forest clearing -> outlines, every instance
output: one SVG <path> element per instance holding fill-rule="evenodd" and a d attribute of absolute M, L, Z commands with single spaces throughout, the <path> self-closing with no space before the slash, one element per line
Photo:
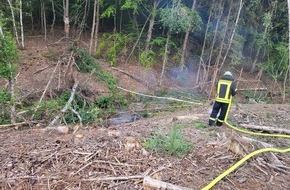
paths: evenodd
<path fill-rule="evenodd" d="M 284 20 L 289 2 L 245 1 L 147 0 L 133 0 L 37 1 L 31 0 L 26 2 L 5 0 L 0 8 L 0 167 L 0 189 L 93 189 L 196 190 L 201 189 L 232 190 L 284 190 L 290 188 L 289 130 L 290 112 L 288 37 L 287 29 L 289 22 Z M 215 106 L 221 85 L 219 81 L 228 72 L 235 78 L 227 88 L 235 82 L 237 94 L 231 97 L 222 126 L 210 126 L 209 121 Z"/>

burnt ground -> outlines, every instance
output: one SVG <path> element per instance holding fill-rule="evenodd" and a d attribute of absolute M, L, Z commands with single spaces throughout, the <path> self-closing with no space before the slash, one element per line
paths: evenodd
<path fill-rule="evenodd" d="M 0 183 L 0 189 L 144 189 L 142 176 L 146 175 L 159 180 L 180 186 L 195 189 L 200 189 L 247 154 L 261 147 L 256 143 L 243 140 L 245 136 L 270 144 L 274 147 L 287 148 L 290 140 L 268 137 L 256 137 L 234 131 L 226 126 L 220 127 L 208 127 L 199 123 L 207 123 L 210 107 L 209 103 L 201 105 L 192 105 L 185 109 L 172 112 L 162 112 L 152 118 L 145 118 L 129 123 L 106 126 L 93 125 L 79 128 L 71 125 L 69 133 L 61 133 L 54 131 L 47 131 L 37 125 L 28 127 L 17 128 L 0 128 L 0 162 L 1 166 Z M 275 158 L 285 167 L 277 167 L 271 158 L 270 153 L 262 153 L 252 158 L 217 184 L 213 189 L 239 189 L 243 190 L 258 189 L 264 190 L 281 189 L 289 189 L 290 185 L 289 169 L 290 165 L 289 153 L 275 154 Z M 46 48 L 53 45 L 39 45 L 40 39 L 27 40 L 27 49 L 23 51 L 17 85 L 19 90 L 23 95 L 38 94 L 42 93 L 56 63 L 52 58 L 56 58 L 62 49 L 62 44 L 58 43 L 52 48 Z M 232 107 L 229 120 L 236 125 L 244 124 L 265 125 L 277 128 L 289 128 L 290 110 L 289 104 L 242 104 L 237 101 Z M 178 124 L 184 126 L 182 132 L 185 138 L 193 143 L 190 153 L 184 156 L 169 155 L 163 152 L 157 152 L 143 148 L 144 141 L 149 138 L 157 131 L 167 134 L 172 126 L 176 126 Z M 119 78 L 119 86 L 142 93 L 148 93 L 151 89 L 127 75 L 103 65 L 103 67 L 109 69 Z M 80 87 L 90 89 L 96 94 L 108 93 L 106 87 L 87 74 L 78 73 L 77 77 L 80 81 Z M 118 67 L 135 76 L 143 77 L 139 67 L 132 65 Z M 154 71 L 146 70 L 146 79 L 151 85 L 158 77 Z M 51 86 L 57 86 L 58 81 L 65 81 L 62 74 L 54 76 Z M 177 83 L 172 83 L 168 88 L 178 88 Z"/>

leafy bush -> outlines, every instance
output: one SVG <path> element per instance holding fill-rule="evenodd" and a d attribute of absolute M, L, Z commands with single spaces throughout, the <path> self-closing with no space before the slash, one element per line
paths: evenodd
<path fill-rule="evenodd" d="M 96 101 L 96 105 L 100 108 L 107 108 L 105 109 L 109 108 L 112 108 L 114 104 L 114 101 L 112 96 L 103 96 L 101 97 Z"/>
<path fill-rule="evenodd" d="M 10 93 L 5 89 L 1 89 L 0 92 L 0 124 L 5 124 L 10 123 L 10 112 L 7 110 L 9 110 L 8 105 L 9 107 L 10 98 L 11 100 Z"/>
<path fill-rule="evenodd" d="M 154 64 L 152 63 L 156 63 L 156 59 L 154 58 L 155 54 L 154 51 L 150 50 L 148 51 L 143 51 L 140 56 L 140 62 L 143 67 L 148 68 L 152 68 L 150 67 Z"/>
<path fill-rule="evenodd" d="M 106 83 L 107 83 L 109 89 L 113 94 L 116 90 L 116 81 L 113 75 L 108 72 L 102 70 L 99 63 L 85 50 L 74 46 L 70 48 L 77 56 L 76 61 L 76 63 L 81 72 L 91 73 L 94 69 L 95 71 L 95 73 L 94 73 L 98 78 L 100 80 Z"/>
<path fill-rule="evenodd" d="M 12 79 L 17 73 L 17 66 L 13 63 L 18 60 L 19 56 L 19 53 L 14 41 L 12 37 L 8 35 L 2 36 L 1 34 L 0 37 L 0 77 L 2 77 L 6 79 Z"/>
<path fill-rule="evenodd" d="M 129 105 L 128 104 L 128 101 L 122 96 L 104 96 L 100 97 L 96 102 L 96 104 L 99 108 L 108 109 L 112 109 L 119 108 L 125 106 Z"/>
<path fill-rule="evenodd" d="M 134 38 L 133 38 L 131 33 L 127 34 L 117 33 L 113 33 L 115 34 L 104 34 L 101 39 L 99 43 L 98 50 L 97 48 L 96 56 L 99 57 L 102 55 L 106 55 L 106 60 L 111 63 L 112 66 L 115 66 L 117 62 L 117 58 L 122 56 L 126 56 L 128 48 L 127 50 L 127 48 L 128 44 L 132 43 L 132 42 Z M 107 53 L 102 53 L 105 51 Z"/>
<path fill-rule="evenodd" d="M 284 43 L 281 43 L 277 44 L 271 44 L 270 51 L 270 56 L 268 57 L 268 61 L 262 64 L 261 66 L 273 79 L 278 80 L 283 80 L 286 74 L 288 65 L 288 56 L 286 56 L 288 51 L 288 45 Z"/>
<path fill-rule="evenodd" d="M 182 134 L 182 130 L 183 126 L 177 125 L 172 127 L 171 127 L 170 131 L 168 135 L 161 131 L 159 131 L 156 133 L 144 143 L 143 144 L 145 148 L 153 149 L 153 150 L 159 152 L 157 151 L 165 152 L 171 155 L 178 155 L 178 156 L 182 155 L 186 155 L 191 149 L 193 145 L 193 143 L 187 140 L 185 140 Z"/>
<path fill-rule="evenodd" d="M 5 89 L 1 89 L 0 92 L 0 105 L 3 104 L 7 104 L 5 103 L 9 102 L 11 97 L 10 98 L 10 93 Z"/>
<path fill-rule="evenodd" d="M 246 100 L 247 98 L 250 102 L 250 99 L 252 99 L 256 101 L 257 102 L 268 102 L 269 100 L 267 96 L 267 93 L 265 92 L 261 92 L 259 91 L 255 93 L 254 91 L 249 91 L 251 90 L 245 92 L 245 94 Z"/>
<path fill-rule="evenodd" d="M 85 72 L 88 73 L 92 72 L 94 69 L 98 71 L 99 69 L 100 71 L 100 66 L 98 62 L 84 49 L 80 48 L 78 48 L 75 46 L 71 47 L 70 50 L 74 52 L 77 56 L 75 61 L 77 65 L 81 72 Z"/>

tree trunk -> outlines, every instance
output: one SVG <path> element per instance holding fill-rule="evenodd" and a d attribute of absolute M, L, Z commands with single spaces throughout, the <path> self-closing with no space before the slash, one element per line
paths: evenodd
<path fill-rule="evenodd" d="M 19 14 L 20 18 L 20 22 L 21 36 L 21 48 L 24 49 L 25 48 L 24 41 L 24 34 L 23 25 L 23 21 L 22 6 L 22 0 L 19 1 L 20 7 L 20 16 Z"/>
<path fill-rule="evenodd" d="M 154 28 L 155 19 L 157 11 L 157 7 L 160 1 L 154 1 L 153 8 L 151 16 L 149 23 L 149 27 L 148 29 L 147 36 L 145 44 L 145 51 L 148 51 L 149 49 L 150 44 L 152 36 L 153 26 Z"/>
<path fill-rule="evenodd" d="M 11 124 L 15 124 L 16 121 L 15 116 L 16 115 L 15 112 L 15 88 L 14 90 L 15 84 L 15 80 L 16 79 L 13 78 L 9 79 L 9 86 L 11 98 L 11 114 L 10 112 L 11 120 Z"/>
<path fill-rule="evenodd" d="M 43 18 L 42 18 L 44 33 L 45 37 L 45 41 L 47 41 L 47 33 L 46 20 L 45 5 L 44 1 L 41 1 L 41 5 L 42 15 Z"/>
<path fill-rule="evenodd" d="M 89 8 L 88 5 L 88 0 L 86 0 L 85 3 L 84 13 L 79 29 L 79 33 L 77 37 L 77 40 L 79 40 L 84 30 L 84 28 L 87 18 L 87 13 Z"/>
<path fill-rule="evenodd" d="M 227 35 L 227 32 L 230 18 L 232 9 L 233 1 L 234 0 L 231 0 L 228 14 L 226 20 L 226 26 L 224 27 L 223 36 L 219 51 L 216 61 L 215 65 L 219 68 L 217 69 L 220 70 L 222 68 L 223 64 L 220 64 L 220 59 L 222 58 L 222 54 L 224 47 L 225 43 L 225 39 Z M 222 66 L 219 66 L 220 65 Z"/>
<path fill-rule="evenodd" d="M 206 29 L 203 41 L 203 45 L 200 57 L 200 62 L 199 60 L 197 75 L 196 80 L 196 84 L 200 83 L 199 82 L 200 77 L 199 77 L 203 58 L 203 55 L 205 50 L 205 46 L 207 39 L 207 35 L 211 20 L 213 7 L 214 7 L 215 0 L 213 0 L 212 4 L 211 5 L 209 16 L 208 21 L 206 27 Z"/>
<path fill-rule="evenodd" d="M 120 15 L 119 24 L 119 31 L 121 34 L 122 30 L 122 25 L 123 15 L 123 11 L 120 11 Z M 119 0 L 119 5 L 123 4 L 122 3 L 122 0 Z"/>
<path fill-rule="evenodd" d="M 283 103 L 285 102 L 286 96 L 286 85 L 287 79 L 289 75 L 290 67 L 290 0 L 287 0 L 288 10 L 288 67 L 286 72 L 285 75 L 283 86 Z"/>
<path fill-rule="evenodd" d="M 30 10 L 29 14 L 31 22 L 31 32 L 34 32 L 34 23 L 33 19 L 32 6 L 32 2 L 31 0 L 29 6 L 30 4 Z"/>
<path fill-rule="evenodd" d="M 141 37 L 142 37 L 143 32 L 148 21 L 151 16 L 152 15 L 149 15 L 145 23 L 144 24 L 142 29 L 138 37 L 138 38 L 135 43 L 133 47 L 131 52 L 127 58 L 125 63 L 126 65 L 133 54 L 139 42 Z"/>
<path fill-rule="evenodd" d="M 185 55 L 187 47 L 188 40 L 190 31 L 187 31 L 185 35 L 183 45 L 181 59 L 180 63 L 181 69 L 183 69 L 185 65 Z M 193 11 L 195 8 L 195 6 L 196 0 L 193 0 L 192 9 Z"/>
<path fill-rule="evenodd" d="M 3 36 L 4 34 L 3 33 L 1 25 L 0 27 L 0 35 Z"/>
<path fill-rule="evenodd" d="M 250 72 L 251 73 L 253 73 L 255 70 L 259 57 L 261 49 L 261 47 L 258 47 L 258 49 L 256 53 L 255 58 L 252 64 L 252 66 Z M 262 40 L 264 41 L 266 38 L 266 36 L 268 32 L 268 30 L 270 26 L 270 24 L 262 24 L 266 26 L 265 27 L 263 33 Z M 270 14 L 272 16 L 274 11 L 275 10 L 271 9 Z"/>
<path fill-rule="evenodd" d="M 92 50 L 94 41 L 95 32 L 96 30 L 95 31 L 96 26 L 95 28 L 96 22 L 96 16 L 97 12 L 96 14 L 97 10 L 96 12 L 98 0 L 95 0 L 94 5 L 93 21 L 92 25 L 91 34 L 90 45 L 89 49 L 89 53 L 92 54 Z"/>
<path fill-rule="evenodd" d="M 224 8 L 224 5 L 222 1 L 219 3 L 218 10 L 219 11 L 218 14 L 216 24 L 214 32 L 214 34 L 211 47 L 210 52 L 208 64 L 210 67 L 211 63 L 211 62 L 213 54 L 214 47 L 216 42 L 217 34 L 219 27 L 220 22 Z M 209 70 L 207 73 L 208 76 L 209 72 Z M 207 76 L 206 77 L 207 79 Z"/>
<path fill-rule="evenodd" d="M 53 20 L 51 26 L 51 32 L 54 37 L 54 27 L 56 19 L 56 15 L 54 3 L 54 0 L 51 0 L 52 8 L 53 16 Z"/>
<path fill-rule="evenodd" d="M 101 1 L 97 0 L 96 20 L 95 31 L 94 39 L 95 41 L 94 48 L 94 52 L 96 52 L 98 44 L 98 38 L 99 28 L 99 24 L 100 18 L 99 20 L 100 6 L 100 2 Z"/>
<path fill-rule="evenodd" d="M 171 33 L 170 35 L 170 30 L 168 30 L 167 34 L 167 38 L 165 46 L 164 58 L 163 59 L 162 71 L 161 73 L 159 85 L 162 85 L 162 81 L 165 70 L 165 67 L 167 63 L 168 59 L 168 54 L 169 44 Z"/>
<path fill-rule="evenodd" d="M 216 59 L 214 67 L 215 67 L 212 77 L 213 81 L 212 80 L 211 88 L 209 94 L 209 99 L 210 99 L 213 93 L 215 86 L 215 81 L 219 72 L 222 67 L 223 64 L 222 63 L 220 67 L 219 64 L 220 66 L 220 60 L 222 56 L 222 52 L 224 48 L 224 44 L 227 32 L 229 22 L 230 18 L 230 17 L 232 6 L 233 1 L 231 1 L 230 4 L 230 6 L 226 21 L 226 25 L 225 28 L 223 32 L 223 36 L 222 41 L 220 46 L 218 55 Z"/>
<path fill-rule="evenodd" d="M 223 58 L 223 60 L 221 64 L 221 68 L 224 64 L 226 59 L 230 49 L 231 49 L 231 46 L 233 42 L 234 34 L 235 36 L 235 31 L 237 27 L 240 16 L 241 11 L 243 6 L 243 0 L 240 0 L 239 7 L 239 8 L 235 22 L 235 25 L 234 25 L 232 33 L 230 39 L 228 47 L 225 54 Z"/>
<path fill-rule="evenodd" d="M 17 29 L 16 25 L 15 21 L 16 23 L 14 13 L 13 6 L 11 2 L 11 0 L 6 0 L 8 1 L 11 12 L 12 17 L 12 21 L 13 25 L 14 33 L 18 46 L 21 46 L 19 40 Z"/>
<path fill-rule="evenodd" d="M 69 36 L 70 28 L 69 21 L 70 23 L 69 18 L 69 0 L 63 0 L 63 6 L 64 12 L 63 16 L 64 22 L 64 27 L 65 35 L 68 39 Z"/>

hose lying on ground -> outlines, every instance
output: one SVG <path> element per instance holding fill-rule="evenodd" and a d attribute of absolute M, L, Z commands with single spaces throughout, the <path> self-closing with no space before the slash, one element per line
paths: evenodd
<path fill-rule="evenodd" d="M 226 176 L 235 170 L 246 161 L 252 157 L 258 154 L 265 152 L 270 152 L 283 153 L 290 152 L 290 148 L 285 149 L 271 148 L 262 148 L 264 149 L 259 149 L 247 155 L 240 160 L 232 166 L 217 177 L 213 180 L 207 185 L 200 190 L 208 190 L 210 189 L 221 180 Z M 264 136 L 273 137 L 290 138 L 290 135 L 280 134 L 270 134 L 264 133 L 254 132 L 236 127 L 232 125 L 227 121 L 228 115 L 231 106 L 231 102 L 233 101 L 230 101 L 228 110 L 227 111 L 224 122 L 227 126 L 237 131 L 252 135 Z"/>

